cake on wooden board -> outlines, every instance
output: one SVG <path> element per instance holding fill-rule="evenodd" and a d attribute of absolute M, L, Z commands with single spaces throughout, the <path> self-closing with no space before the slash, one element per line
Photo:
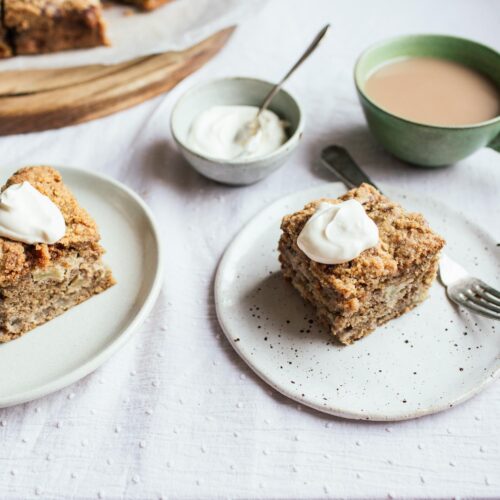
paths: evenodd
<path fill-rule="evenodd" d="M 10 57 L 14 55 L 28 55 L 53 52 L 72 49 L 78 49 L 109 45 L 110 43 L 106 33 L 106 25 L 102 12 L 102 5 L 100 0 L 0 0 L 1 9 L 0 44 L 0 58 Z M 124 3 L 132 5 L 141 10 L 150 11 L 172 0 L 114 0 L 118 3 Z"/>
<path fill-rule="evenodd" d="M 76 48 L 85 48 L 108 44 L 102 14 L 102 9 L 99 0 L 3 0 L 3 25 L 10 35 L 14 51 L 18 55 L 36 54 Z"/>

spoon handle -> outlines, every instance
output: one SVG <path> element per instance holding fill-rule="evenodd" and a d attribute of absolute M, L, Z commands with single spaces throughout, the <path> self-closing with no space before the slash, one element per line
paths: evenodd
<path fill-rule="evenodd" d="M 257 116 L 268 107 L 270 103 L 276 94 L 280 89 L 285 82 L 295 71 L 309 56 L 317 47 L 329 30 L 330 28 L 330 24 L 327 24 L 317 35 L 302 55 L 294 65 L 281 80 L 274 86 L 266 97 L 258 112 Z"/>

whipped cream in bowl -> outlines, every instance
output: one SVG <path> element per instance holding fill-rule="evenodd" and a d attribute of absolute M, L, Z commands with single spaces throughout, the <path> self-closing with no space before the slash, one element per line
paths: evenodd
<path fill-rule="evenodd" d="M 49 244 L 55 243 L 65 236 L 66 229 L 65 220 L 59 208 L 46 196 L 33 187 L 30 183 L 25 181 L 19 184 L 14 184 L 5 189 L 0 195 L 0 236 L 16 241 L 28 244 L 44 243 Z"/>
<path fill-rule="evenodd" d="M 260 106 L 272 87 L 272 83 L 251 78 L 234 77 L 221 79 L 200 84 L 189 90 L 179 99 L 172 112 L 171 119 L 171 127 L 172 135 L 182 155 L 195 170 L 206 177 L 229 185 L 245 185 L 259 181 L 282 166 L 296 148 L 302 136 L 304 125 L 301 109 L 296 99 L 282 88 L 273 99 L 268 109 L 259 116 L 261 128 L 248 144 L 243 144 L 237 140 L 237 135 L 243 126 L 254 118 Z"/>
<path fill-rule="evenodd" d="M 188 143 L 191 148 L 199 153 L 216 159 L 237 161 L 255 159 L 271 154 L 286 142 L 287 136 L 285 129 L 287 125 L 272 111 L 264 110 L 259 118 L 260 128 L 257 133 L 248 144 L 242 144 L 237 137 L 239 130 L 256 116 L 259 110 L 258 106 L 238 105 L 217 105 L 207 109 L 198 115 L 192 123 L 188 137 Z"/>
<path fill-rule="evenodd" d="M 324 264 L 338 264 L 348 262 L 359 256 L 363 251 L 377 246 L 379 239 L 378 227 L 366 213 L 361 203 L 353 199 L 337 204 L 325 202 L 320 202 L 315 212 L 306 223 L 298 237 L 297 242 L 298 247 L 313 261 Z"/>

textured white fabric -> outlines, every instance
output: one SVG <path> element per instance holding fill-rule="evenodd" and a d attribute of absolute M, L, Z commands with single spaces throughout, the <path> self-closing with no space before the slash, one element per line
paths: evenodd
<path fill-rule="evenodd" d="M 45 162 L 78 166 L 112 175 L 141 194 L 155 213 L 161 228 L 166 254 L 165 286 L 155 309 L 133 340 L 98 371 L 71 387 L 41 400 L 0 411 L 0 498 L 83 498 L 316 497 L 401 497 L 500 496 L 500 384 L 495 384 L 473 399 L 449 411 L 422 419 L 394 424 L 360 423 L 333 418 L 299 406 L 274 392 L 249 371 L 222 336 L 214 312 L 212 288 L 215 268 L 227 244 L 249 218 L 271 201 L 292 192 L 332 179 L 318 164 L 320 147 L 333 142 L 345 145 L 374 179 L 390 185 L 439 198 L 465 212 L 500 239 L 499 218 L 500 158 L 486 148 L 449 169 L 427 170 L 410 167 L 387 155 L 368 134 L 352 84 L 352 68 L 356 57 L 366 45 L 385 37 L 406 32 L 445 32 L 470 37 L 498 47 L 498 4 L 494 1 L 445 0 L 379 1 L 275 0 L 239 29 L 220 56 L 168 94 L 117 115 L 57 131 L 0 138 L 1 164 L 22 165 Z M 333 25 L 332 36 L 287 86 L 301 101 L 307 120 L 303 143 L 287 166 L 259 184 L 242 188 L 227 188 L 200 177 L 185 164 L 174 147 L 169 129 L 169 114 L 178 97 L 196 82 L 219 76 L 242 74 L 277 80 L 321 26 L 329 20 Z"/>

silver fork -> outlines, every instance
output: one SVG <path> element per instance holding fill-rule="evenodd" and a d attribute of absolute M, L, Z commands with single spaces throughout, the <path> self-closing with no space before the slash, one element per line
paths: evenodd
<path fill-rule="evenodd" d="M 500 320 L 500 292 L 479 279 L 471 276 L 462 266 L 443 253 L 440 260 L 439 272 L 441 281 L 446 288 L 448 298 L 454 302 L 479 314 L 493 319 Z M 343 147 L 332 145 L 323 149 L 321 156 L 324 165 L 338 177 L 348 188 L 354 188 L 364 182 L 376 187 L 375 183 L 369 178 Z"/>

